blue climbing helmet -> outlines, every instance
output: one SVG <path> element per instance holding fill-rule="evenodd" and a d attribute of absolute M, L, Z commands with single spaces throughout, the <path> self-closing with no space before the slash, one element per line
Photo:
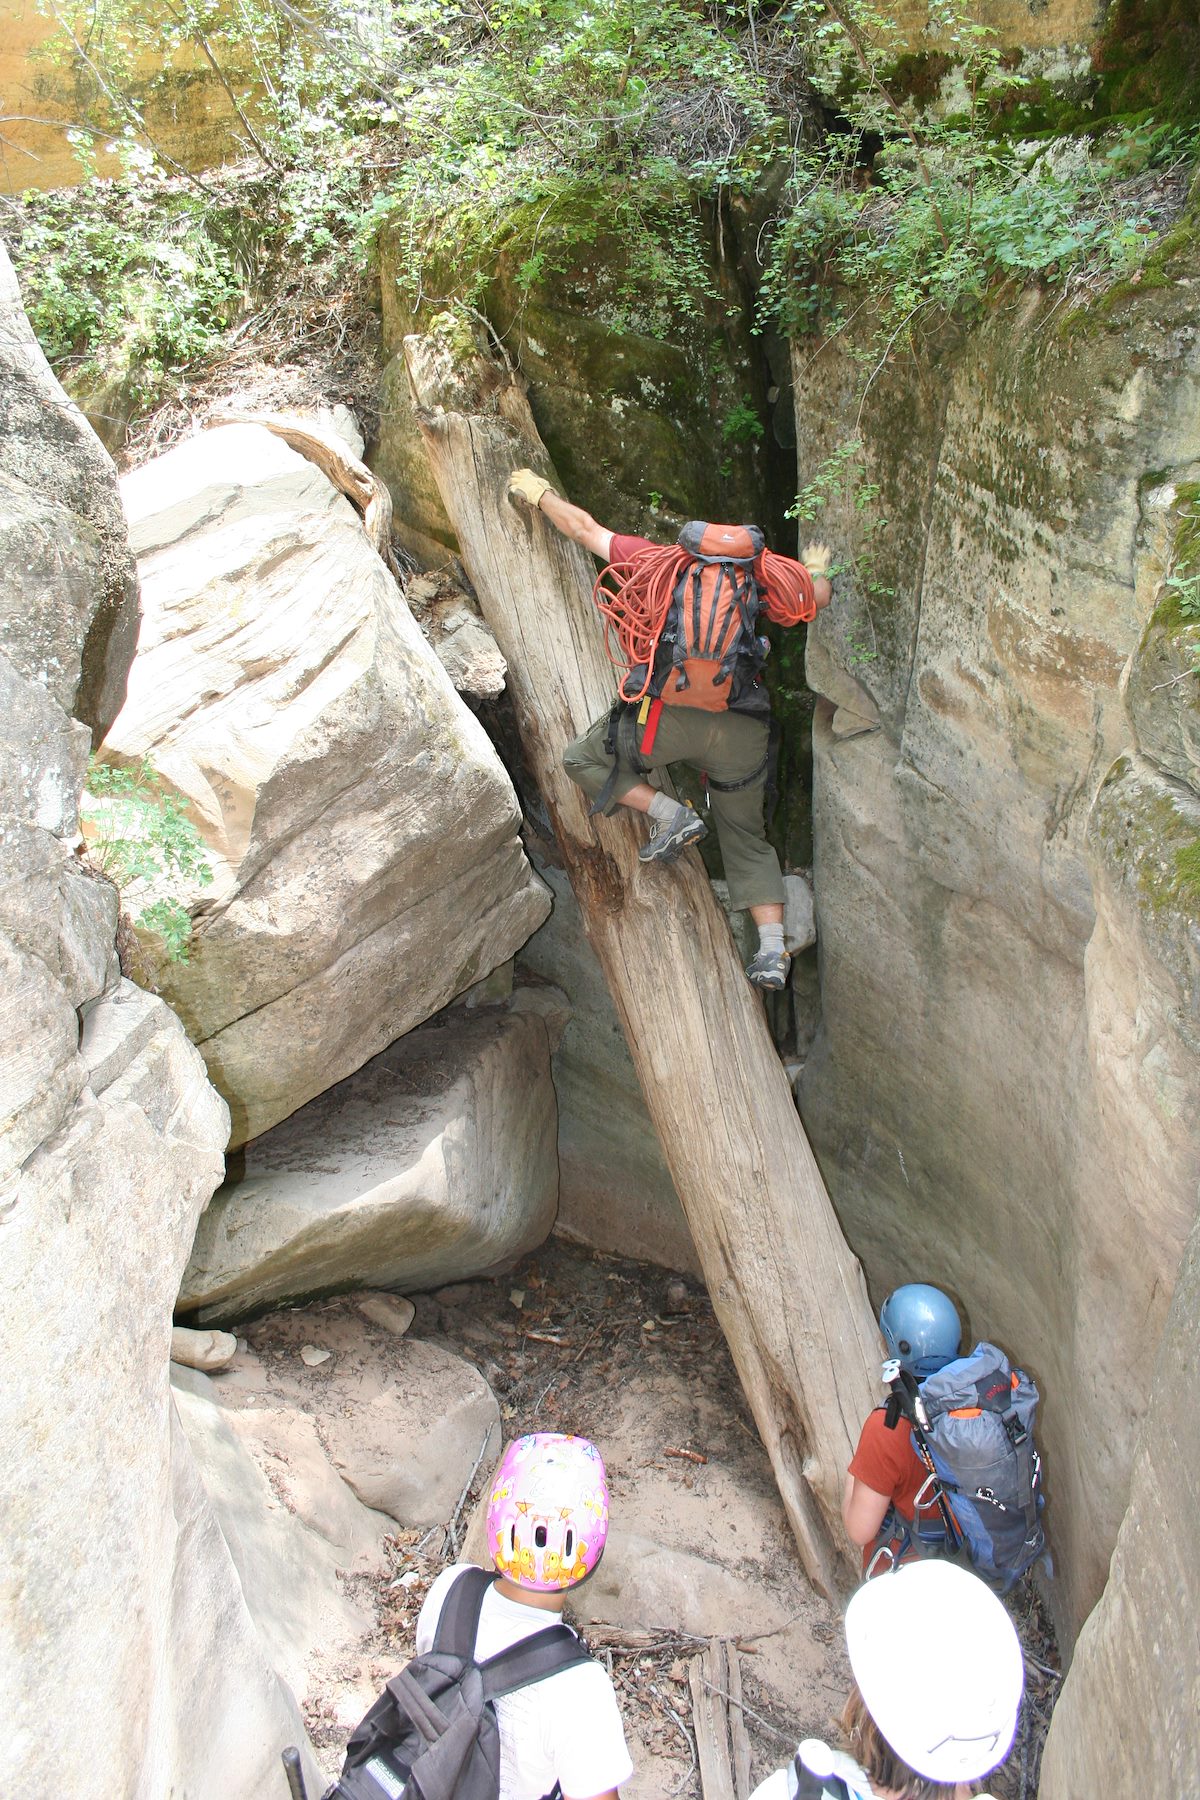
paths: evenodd
<path fill-rule="evenodd" d="M 880 1328 L 891 1355 L 899 1359 L 901 1366 L 919 1382 L 938 1372 L 958 1355 L 961 1339 L 961 1323 L 954 1304 L 942 1291 L 928 1284 L 910 1283 L 895 1289 L 884 1302 L 879 1315 Z"/>

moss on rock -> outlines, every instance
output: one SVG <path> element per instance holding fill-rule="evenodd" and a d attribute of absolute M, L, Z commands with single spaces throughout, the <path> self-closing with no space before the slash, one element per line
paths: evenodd
<path fill-rule="evenodd" d="M 1160 775 L 1140 759 L 1125 755 L 1117 760 L 1101 785 L 1091 816 L 1088 833 L 1111 877 L 1135 899 L 1161 959 L 1169 966 L 1187 966 L 1186 943 L 1178 935 L 1180 928 L 1200 925 L 1200 798 Z"/>
<path fill-rule="evenodd" d="M 1093 65 L 1099 77 L 1097 109 L 1111 115 L 1151 109 L 1160 117 L 1188 123 L 1200 119 L 1200 18 L 1193 0 L 1115 0 L 1093 54 Z"/>

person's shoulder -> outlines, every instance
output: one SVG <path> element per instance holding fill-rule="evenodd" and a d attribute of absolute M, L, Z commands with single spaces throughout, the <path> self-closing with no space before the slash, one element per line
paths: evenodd
<path fill-rule="evenodd" d="M 589 1654 L 585 1659 L 570 1664 L 550 1678 L 557 1682 L 570 1682 L 580 1695 L 602 1695 L 616 1691 L 603 1663 Z"/>
<path fill-rule="evenodd" d="M 886 1407 L 881 1406 L 873 1409 L 864 1422 L 860 1436 L 860 1443 L 874 1442 L 890 1446 L 896 1444 L 907 1444 L 911 1436 L 911 1427 L 909 1421 L 901 1415 L 893 1427 L 888 1427 L 886 1420 L 887 1414 Z"/>
<path fill-rule="evenodd" d="M 787 1768 L 780 1768 L 768 1775 L 751 1793 L 750 1800 L 788 1800 L 791 1793 L 791 1771 Z"/>
<path fill-rule="evenodd" d="M 870 1796 L 873 1792 L 869 1779 L 859 1764 L 847 1752 L 831 1747 L 822 1740 L 806 1739 L 798 1747 L 797 1754 L 798 1764 L 814 1782 L 824 1783 L 833 1779 L 843 1784 L 850 1800 L 856 1800 L 860 1796 Z M 801 1792 L 798 1800 L 806 1800 L 803 1791 L 804 1783 L 798 1783 Z"/>
<path fill-rule="evenodd" d="M 642 551 L 663 548 L 652 540 L 639 535 L 613 532 L 609 554 L 610 561 L 615 563 L 629 561 Z"/>
<path fill-rule="evenodd" d="M 420 1611 L 420 1619 L 427 1624 L 439 1614 L 450 1590 L 461 1577 L 470 1570 L 477 1570 L 479 1566 L 471 1563 L 456 1563 L 446 1568 L 437 1575 L 428 1589 Z"/>

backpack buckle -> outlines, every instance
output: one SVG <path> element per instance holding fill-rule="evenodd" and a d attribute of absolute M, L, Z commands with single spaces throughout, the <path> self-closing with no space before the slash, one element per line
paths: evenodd
<path fill-rule="evenodd" d="M 1028 1437 L 1028 1431 L 1015 1412 L 1010 1412 L 1003 1415 L 1002 1422 L 1006 1433 L 1014 1448 L 1018 1448 L 1026 1442 Z"/>

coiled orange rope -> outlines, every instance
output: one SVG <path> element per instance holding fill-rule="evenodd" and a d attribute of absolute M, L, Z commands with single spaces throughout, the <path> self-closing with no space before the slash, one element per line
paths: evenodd
<path fill-rule="evenodd" d="M 620 693 L 625 700 L 639 701 L 649 689 L 657 648 L 679 576 L 695 559 L 680 546 L 648 546 L 624 561 L 611 563 L 598 575 L 593 592 L 594 601 L 605 621 L 605 648 L 612 664 L 629 671 L 645 665 L 645 675 L 635 693 L 622 680 Z M 763 610 L 768 619 L 785 626 L 813 620 L 817 610 L 812 575 L 802 564 L 764 548 L 753 567 L 763 598 Z M 614 653 L 612 638 L 615 633 L 619 653 Z"/>

